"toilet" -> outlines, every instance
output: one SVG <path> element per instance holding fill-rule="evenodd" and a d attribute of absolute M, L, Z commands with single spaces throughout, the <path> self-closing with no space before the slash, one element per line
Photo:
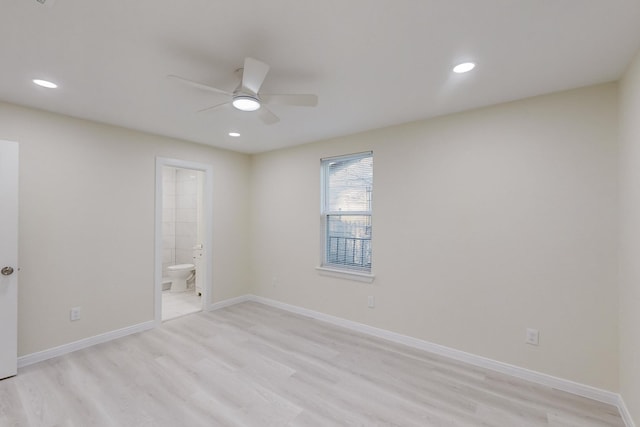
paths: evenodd
<path fill-rule="evenodd" d="M 171 292 L 183 292 L 187 290 L 187 280 L 190 278 L 191 274 L 195 272 L 195 264 L 178 264 L 178 265 L 167 266 L 168 277 L 169 276 L 171 280 Z"/>

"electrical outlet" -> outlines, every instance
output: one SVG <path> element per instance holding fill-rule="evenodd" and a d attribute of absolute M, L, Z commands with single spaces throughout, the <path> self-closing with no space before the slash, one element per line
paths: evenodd
<path fill-rule="evenodd" d="M 374 308 L 375 305 L 374 296 L 368 296 L 368 307 L 370 308 Z"/>
<path fill-rule="evenodd" d="M 80 315 L 81 307 L 72 307 L 70 311 L 70 319 L 71 321 L 75 321 L 79 320 L 81 316 Z"/>
<path fill-rule="evenodd" d="M 526 331 L 526 343 L 532 345 L 539 345 L 539 332 L 537 329 L 527 328 Z"/>

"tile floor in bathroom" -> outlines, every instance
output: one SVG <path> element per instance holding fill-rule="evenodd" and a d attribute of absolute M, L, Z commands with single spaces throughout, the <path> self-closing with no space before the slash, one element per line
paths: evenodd
<path fill-rule="evenodd" d="M 169 290 L 164 290 L 162 293 L 162 320 L 164 321 L 192 313 L 198 312 L 202 310 L 202 306 L 201 297 L 192 289 L 182 292 L 172 292 Z"/>

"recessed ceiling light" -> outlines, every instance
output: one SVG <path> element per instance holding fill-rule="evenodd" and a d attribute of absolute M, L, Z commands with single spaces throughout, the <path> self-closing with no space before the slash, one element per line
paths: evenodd
<path fill-rule="evenodd" d="M 475 64 L 471 62 L 465 62 L 467 63 L 463 63 L 456 65 L 452 70 L 456 73 L 465 73 L 470 71 L 475 68 Z"/>
<path fill-rule="evenodd" d="M 33 83 L 42 87 L 49 88 L 53 89 L 58 87 L 58 85 L 52 82 L 44 80 L 38 79 L 33 79 L 32 81 Z"/>
<path fill-rule="evenodd" d="M 232 137 L 239 137 L 240 135 L 240 133 L 236 132 L 229 132 L 228 135 Z"/>
<path fill-rule="evenodd" d="M 257 98 L 251 96 L 245 95 L 240 95 L 233 98 L 232 104 L 235 108 L 244 111 L 254 111 L 260 109 L 260 103 Z"/>

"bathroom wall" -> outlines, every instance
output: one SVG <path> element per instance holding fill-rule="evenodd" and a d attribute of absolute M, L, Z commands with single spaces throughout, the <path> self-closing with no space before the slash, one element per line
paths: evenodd
<path fill-rule="evenodd" d="M 193 263 L 193 247 L 198 243 L 202 243 L 197 241 L 198 229 L 198 209 L 198 175 L 203 172 L 177 168 L 176 171 L 176 185 L 175 246 L 175 252 L 176 264 Z"/>
<path fill-rule="evenodd" d="M 163 277 L 167 277 L 167 266 L 178 264 L 192 263 L 192 252 L 194 245 L 203 243 L 202 232 L 203 228 L 202 205 L 202 194 L 203 172 L 172 167 L 163 167 L 163 214 L 162 221 L 163 243 Z"/>
<path fill-rule="evenodd" d="M 176 264 L 176 238 L 175 234 L 176 228 L 175 218 L 176 202 L 176 168 L 172 167 L 163 167 L 163 201 L 162 224 L 163 254 L 162 273 L 163 277 L 167 277 L 167 267 Z"/>

